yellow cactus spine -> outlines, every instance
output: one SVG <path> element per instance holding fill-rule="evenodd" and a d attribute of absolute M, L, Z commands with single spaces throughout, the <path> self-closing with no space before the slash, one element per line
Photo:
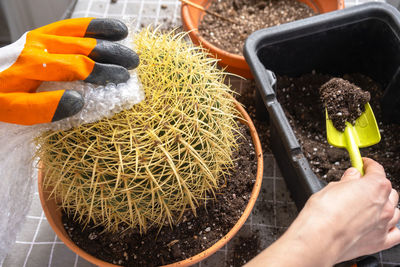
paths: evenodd
<path fill-rule="evenodd" d="M 83 223 L 93 222 L 104 227 L 109 231 L 116 231 L 122 227 L 139 228 L 142 233 L 152 226 L 160 227 L 168 223 L 172 225 L 179 222 L 184 212 L 191 209 L 194 214 L 198 206 L 214 196 L 224 182 L 229 170 L 233 165 L 232 153 L 237 147 L 236 138 L 237 128 L 236 119 L 237 115 L 229 87 L 224 84 L 224 73 L 216 68 L 216 61 L 207 57 L 204 51 L 184 41 L 185 34 L 163 33 L 146 29 L 134 36 L 134 46 L 140 57 L 141 63 L 137 70 L 145 91 L 146 99 L 129 110 L 125 110 L 110 118 L 106 118 L 94 123 L 85 124 L 67 131 L 48 132 L 39 138 L 40 154 L 45 173 L 45 186 L 60 203 L 65 210 Z"/>

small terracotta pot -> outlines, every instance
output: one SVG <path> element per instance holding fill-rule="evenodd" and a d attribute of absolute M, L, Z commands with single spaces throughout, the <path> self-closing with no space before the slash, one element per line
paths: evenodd
<path fill-rule="evenodd" d="M 243 213 L 237 222 L 229 232 L 212 246 L 198 254 L 187 259 L 168 265 L 166 266 L 189 266 L 203 260 L 211 255 L 227 244 L 230 239 L 236 234 L 245 222 L 250 214 L 253 208 L 259 193 L 261 185 L 263 173 L 263 159 L 261 146 L 259 138 L 255 128 L 249 116 L 242 106 L 237 102 L 235 102 L 236 107 L 242 116 L 241 122 L 249 127 L 252 139 L 255 149 L 257 157 L 257 169 L 256 180 L 248 203 Z M 111 264 L 101 260 L 87 253 L 76 245 L 69 237 L 64 228 L 61 217 L 61 211 L 54 198 L 49 198 L 49 192 L 43 190 L 43 175 L 42 168 L 39 168 L 38 179 L 38 187 L 41 204 L 47 219 L 50 225 L 60 240 L 79 256 L 92 263 L 99 266 L 114 267 L 118 265 Z"/>
<path fill-rule="evenodd" d="M 181 12 L 182 23 L 185 30 L 189 31 L 189 35 L 192 41 L 197 45 L 201 44 L 204 48 L 208 49 L 212 56 L 220 60 L 219 63 L 220 66 L 226 68 L 226 71 L 242 76 L 242 77 L 251 79 L 253 78 L 250 69 L 243 56 L 231 53 L 215 46 L 201 36 L 198 31 L 198 27 L 202 18 L 203 18 L 205 12 L 202 11 L 187 4 L 182 3 Z M 316 13 L 324 13 L 344 8 L 344 0 L 298 0 L 304 3 L 311 7 Z M 191 0 L 192 3 L 198 4 L 206 8 L 210 6 L 212 1 L 208 0 Z"/>

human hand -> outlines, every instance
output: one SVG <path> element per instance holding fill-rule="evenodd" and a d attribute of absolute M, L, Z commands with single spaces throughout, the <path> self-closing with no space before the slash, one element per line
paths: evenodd
<path fill-rule="evenodd" d="M 400 218 L 400 212 L 398 208 L 399 195 L 391 186 L 390 182 L 386 177 L 383 167 L 371 159 L 363 157 L 365 175 L 361 178 L 360 174 L 354 167 L 347 170 L 340 181 L 330 183 L 323 189 L 310 198 L 296 219 L 282 237 L 261 253 L 248 264 L 248 266 L 331 266 L 336 263 L 352 259 L 363 255 L 370 254 L 389 248 L 400 243 L 400 230 L 395 226 Z"/>
<path fill-rule="evenodd" d="M 364 255 L 374 253 L 391 247 L 400 243 L 400 231 L 396 226 L 400 218 L 400 212 L 398 208 L 399 196 L 398 192 L 392 188 L 390 181 L 386 177 L 385 171 L 382 166 L 373 160 L 368 158 L 363 158 L 365 174 L 362 178 L 359 172 L 353 168 L 348 169 L 343 176 L 340 182 L 329 184 L 326 189 L 315 195 L 311 208 L 321 209 L 323 204 L 328 208 L 326 212 L 321 212 L 321 215 L 325 216 L 332 231 L 336 231 L 335 238 L 337 242 L 342 244 L 336 262 L 348 260 Z M 329 202 L 334 203 L 334 205 L 328 206 Z"/>
<path fill-rule="evenodd" d="M 35 92 L 43 81 L 68 81 L 81 80 L 92 83 L 104 85 L 109 82 L 116 83 L 126 82 L 129 78 L 128 69 L 135 69 L 139 63 L 139 59 L 136 53 L 130 49 L 120 44 L 111 42 L 125 38 L 129 32 L 127 28 L 120 20 L 110 19 L 78 18 L 56 22 L 26 33 L 14 43 L 0 49 L 0 121 L 26 125 L 56 121 L 74 115 L 82 109 L 84 102 L 82 96 L 77 92 L 69 90 L 64 90 L 45 92 Z"/>

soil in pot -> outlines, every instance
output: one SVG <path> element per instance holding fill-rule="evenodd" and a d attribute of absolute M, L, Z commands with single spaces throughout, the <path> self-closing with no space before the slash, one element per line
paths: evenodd
<path fill-rule="evenodd" d="M 351 166 L 349 157 L 345 149 L 336 148 L 329 145 L 326 139 L 325 117 L 324 106 L 320 99 L 319 88 L 325 83 L 333 77 L 327 75 L 312 73 L 294 78 L 284 76 L 278 77 L 277 89 L 276 91 L 279 102 L 281 103 L 297 138 L 314 172 L 318 177 L 327 181 L 339 180 L 345 170 Z M 397 124 L 385 123 L 381 112 L 380 101 L 383 95 L 383 91 L 378 84 L 368 77 L 360 74 L 352 74 L 350 75 L 344 75 L 343 79 L 347 80 L 371 94 L 370 104 L 375 115 L 381 134 L 382 139 L 378 144 L 360 150 L 362 156 L 369 157 L 377 161 L 384 166 L 387 176 L 392 182 L 394 188 L 400 190 L 400 125 Z"/>
<path fill-rule="evenodd" d="M 235 168 L 227 179 L 226 186 L 216 195 L 216 201 L 211 201 L 200 206 L 197 210 L 197 218 L 191 212 L 187 212 L 184 216 L 183 222 L 172 228 L 165 226 L 161 230 L 157 229 L 150 230 L 142 236 L 136 231 L 121 228 L 119 232 L 113 234 L 106 232 L 100 227 L 95 228 L 91 224 L 85 228 L 73 220 L 73 215 L 63 214 L 63 220 L 66 231 L 72 240 L 81 248 L 100 259 L 115 264 L 127 266 L 157 266 L 172 263 L 196 255 L 216 242 L 226 234 L 238 220 L 246 206 L 254 184 L 257 170 L 257 160 L 250 135 L 246 128 L 242 126 L 241 131 L 244 137 L 239 139 L 240 146 L 237 154 Z"/>
<path fill-rule="evenodd" d="M 229 21 L 207 13 L 204 16 L 198 28 L 199 32 L 204 38 L 215 46 L 234 54 L 242 55 L 243 46 L 246 38 L 253 32 L 260 29 L 277 25 L 312 16 L 316 14 L 312 9 L 305 4 L 294 0 L 226 0 L 222 1 L 213 1 L 209 8 L 209 10 L 221 15 L 223 18 L 229 18 Z"/>
<path fill-rule="evenodd" d="M 240 80 L 236 77 L 232 78 L 232 81 L 228 75 L 226 82 L 229 84 L 233 81 L 232 85 L 232 89 L 236 91 L 235 97 L 239 103 L 243 105 L 253 122 L 258 134 L 262 148 L 263 153 L 271 153 L 270 144 L 270 130 L 269 126 L 266 122 L 257 112 L 256 107 L 255 100 L 257 97 L 256 93 L 257 89 L 256 84 L 254 80 Z M 239 84 L 235 84 L 238 82 L 239 80 Z M 266 109 L 264 112 L 267 113 Z"/>

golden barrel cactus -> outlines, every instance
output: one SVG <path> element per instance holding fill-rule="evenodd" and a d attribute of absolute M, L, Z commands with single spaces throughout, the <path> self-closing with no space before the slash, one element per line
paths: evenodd
<path fill-rule="evenodd" d="M 237 147 L 236 139 L 237 135 L 236 111 L 229 87 L 223 83 L 224 73 L 216 68 L 216 61 L 207 57 L 204 51 L 184 41 L 185 34 L 163 34 L 146 28 L 134 36 L 134 46 L 142 61 L 137 69 L 146 97 L 142 102 L 109 118 L 79 126 L 69 130 L 47 132 L 38 139 L 40 156 L 44 170 L 44 186 L 66 211 L 85 224 L 90 221 L 103 226 L 109 231 L 116 231 L 120 226 L 138 228 L 142 232 L 153 226 L 172 225 L 180 221 L 184 212 L 190 209 L 196 214 L 196 207 L 213 197 L 223 184 L 229 169 L 233 164 L 232 153 Z"/>

